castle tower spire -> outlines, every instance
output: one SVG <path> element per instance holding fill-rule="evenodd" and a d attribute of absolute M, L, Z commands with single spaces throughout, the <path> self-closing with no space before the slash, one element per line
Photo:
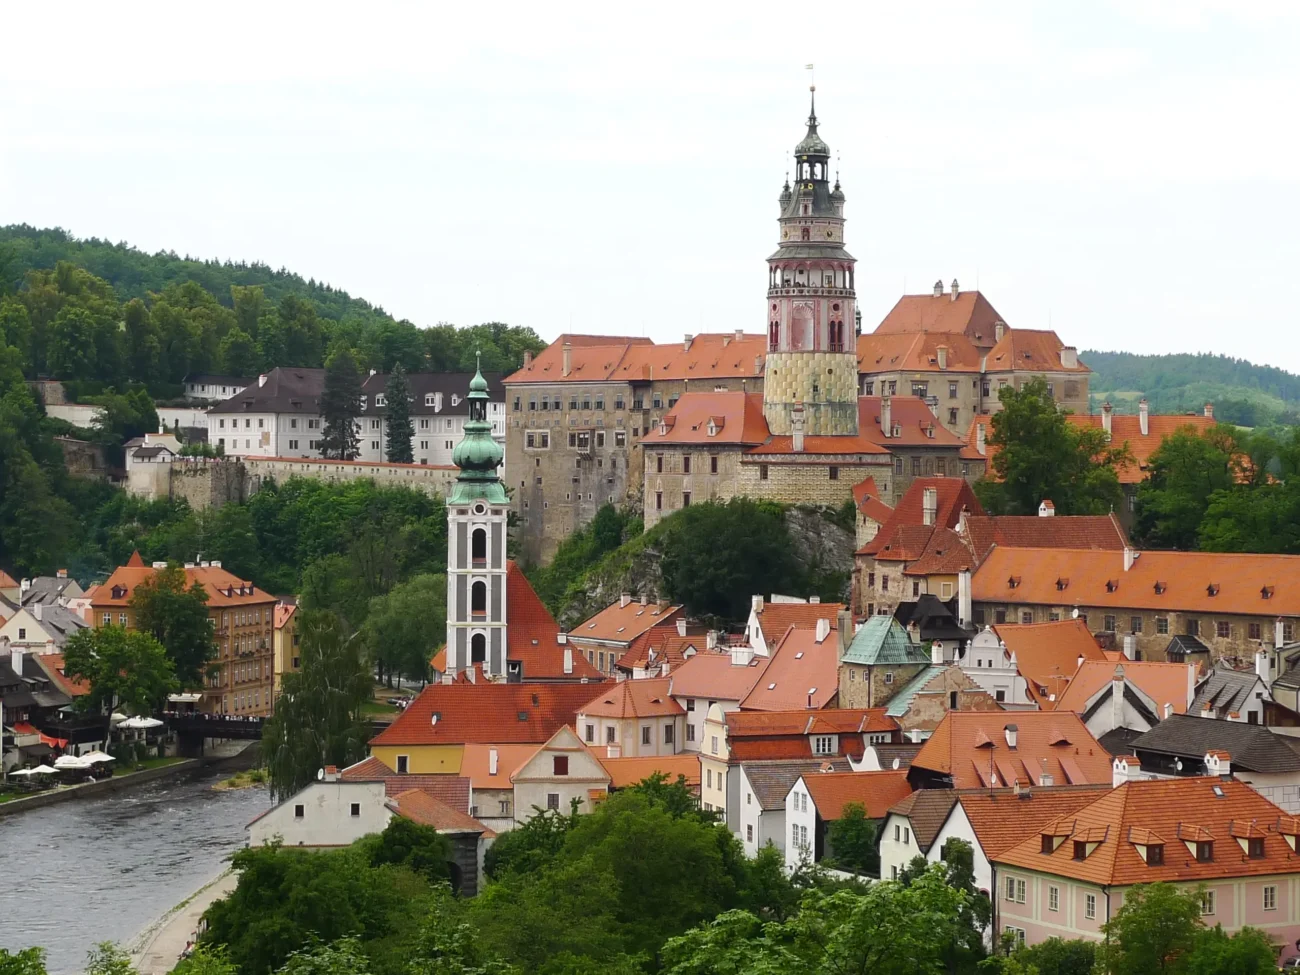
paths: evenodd
<path fill-rule="evenodd" d="M 769 258 L 767 309 L 769 343 L 764 383 L 764 413 L 773 434 L 791 435 L 795 408 L 800 406 L 806 435 L 848 435 L 857 433 L 857 383 L 854 329 L 855 302 L 854 275 L 855 259 L 844 248 L 844 195 L 837 180 L 830 182 L 830 148 L 820 134 L 815 105 L 815 85 L 810 85 L 810 110 L 805 137 L 795 146 L 795 181 L 792 189 L 787 185 L 779 195 L 780 244 Z"/>

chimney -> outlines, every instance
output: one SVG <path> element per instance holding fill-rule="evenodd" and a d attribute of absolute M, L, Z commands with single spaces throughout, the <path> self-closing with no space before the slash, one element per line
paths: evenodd
<path fill-rule="evenodd" d="M 573 672 L 574 662 L 572 646 L 565 642 L 563 654 L 563 673 L 570 676 Z"/>
<path fill-rule="evenodd" d="M 1283 618 L 1275 619 L 1274 642 L 1275 648 L 1282 648 L 1285 644 L 1285 631 Z"/>
<path fill-rule="evenodd" d="M 1205 774 L 1209 776 L 1231 776 L 1231 768 L 1230 753 L 1222 750 L 1209 750 L 1204 757 Z"/>
<path fill-rule="evenodd" d="M 825 617 L 821 617 L 816 620 L 815 642 L 819 644 L 825 641 L 830 632 L 830 621 Z"/>
<path fill-rule="evenodd" d="M 717 630 L 709 630 L 706 634 L 706 650 L 713 651 L 717 649 L 718 645 L 718 637 L 719 635 Z"/>
<path fill-rule="evenodd" d="M 161 570 L 167 568 L 167 561 L 153 561 L 152 564 L 152 568 L 156 570 Z"/>
<path fill-rule="evenodd" d="M 1212 403 L 1207 402 L 1204 407 L 1204 417 L 1213 419 L 1214 415 L 1214 408 Z"/>
<path fill-rule="evenodd" d="M 842 658 L 846 655 L 854 634 L 852 615 L 848 610 L 842 610 L 837 613 L 837 628 L 840 657 Z"/>
<path fill-rule="evenodd" d="M 943 283 L 941 278 L 934 283 L 933 290 L 933 296 L 937 298 L 942 297 L 943 293 Z"/>
<path fill-rule="evenodd" d="M 258 378 L 258 384 L 259 388 L 265 386 L 267 379 L 267 374 L 260 374 Z"/>
<path fill-rule="evenodd" d="M 31 589 L 31 580 L 28 578 L 23 578 L 20 583 L 20 593 L 25 593 Z"/>
<path fill-rule="evenodd" d="M 1078 364 L 1077 348 L 1067 346 L 1060 349 L 1060 360 L 1063 368 L 1068 369 L 1073 369 L 1077 368 Z"/>
<path fill-rule="evenodd" d="M 523 367 L 527 368 L 532 364 L 533 356 L 531 351 L 525 350 L 523 357 Z"/>
<path fill-rule="evenodd" d="M 631 594 L 623 591 L 620 596 L 619 604 L 620 608 L 625 608 L 631 603 Z"/>
<path fill-rule="evenodd" d="M 222 568 L 222 562 L 219 560 L 211 560 L 210 567 L 218 569 Z"/>
<path fill-rule="evenodd" d="M 755 656 L 755 652 L 753 648 L 748 646 L 737 646 L 730 649 L 731 662 L 733 666 L 748 666 Z"/>
<path fill-rule="evenodd" d="M 944 656 L 944 648 L 940 641 L 936 640 L 931 643 L 931 665 L 940 666 L 945 663 Z"/>
<path fill-rule="evenodd" d="M 562 346 L 562 377 L 569 377 L 571 370 L 571 359 L 572 347 L 570 342 L 565 341 Z"/>
<path fill-rule="evenodd" d="M 1040 503 L 1038 511 L 1039 517 L 1054 517 L 1055 513 L 1054 503 L 1049 499 L 1043 499 Z"/>
<path fill-rule="evenodd" d="M 1112 432 L 1112 415 L 1113 407 L 1108 401 L 1102 403 L 1102 426 L 1105 432 L 1107 441 L 1111 440 Z"/>
<path fill-rule="evenodd" d="M 1000 342 L 1004 336 L 1006 328 L 1005 323 L 999 320 L 995 322 L 995 342 Z"/>
<path fill-rule="evenodd" d="M 1126 544 L 1123 551 L 1123 567 L 1125 572 L 1129 571 L 1137 560 L 1140 554 L 1137 550 Z"/>
<path fill-rule="evenodd" d="M 954 278 L 951 283 L 951 301 L 955 302 L 957 300 L 959 293 L 958 279 Z"/>
<path fill-rule="evenodd" d="M 606 745 L 607 756 L 608 758 L 615 759 L 621 757 L 621 744 L 610 744 Z"/>
<path fill-rule="evenodd" d="M 1162 716 L 1163 719 L 1167 719 L 1173 714 L 1173 706 L 1171 702 L 1166 702 L 1163 707 Z"/>
<path fill-rule="evenodd" d="M 958 574 L 958 614 L 959 622 L 963 627 L 968 626 L 973 617 L 972 602 L 972 576 L 970 568 L 964 568 Z"/>
<path fill-rule="evenodd" d="M 937 362 L 939 369 L 943 370 L 947 368 L 948 354 L 947 346 L 941 345 L 936 349 Z"/>
<path fill-rule="evenodd" d="M 489 760 L 489 775 L 494 776 L 498 774 L 499 762 L 499 753 L 497 747 L 490 747 L 488 756 Z"/>
<path fill-rule="evenodd" d="M 1111 708 L 1112 712 L 1112 728 L 1119 728 L 1124 726 L 1123 716 L 1124 706 L 1124 689 L 1125 679 L 1123 666 L 1118 664 L 1112 676 Z"/>
<path fill-rule="evenodd" d="M 1112 786 L 1117 787 L 1129 781 L 1136 781 L 1140 779 L 1140 763 L 1137 757 L 1132 755 L 1121 755 L 1114 758 L 1112 768 Z"/>
<path fill-rule="evenodd" d="M 372 367 L 369 371 L 369 377 L 373 377 L 377 374 L 377 370 L 373 368 Z"/>
<path fill-rule="evenodd" d="M 1123 651 L 1125 658 L 1132 660 L 1136 660 L 1136 638 L 1135 634 L 1131 633 L 1124 636 Z"/>
<path fill-rule="evenodd" d="M 891 400 L 889 394 L 883 394 L 880 400 L 880 424 L 883 436 L 889 439 L 892 435 L 892 417 Z"/>
<path fill-rule="evenodd" d="M 10 652 L 10 660 L 11 666 L 15 674 L 21 679 L 23 674 L 23 664 L 25 653 L 21 648 L 15 647 L 11 647 Z"/>
<path fill-rule="evenodd" d="M 683 348 L 683 352 L 689 352 L 692 344 L 693 338 L 691 334 L 687 333 L 684 337 Z"/>
<path fill-rule="evenodd" d="M 328 783 L 337 781 L 339 778 L 339 771 L 336 765 L 326 765 L 322 771 L 322 780 Z"/>
<path fill-rule="evenodd" d="M 923 524 L 927 526 L 934 526 L 937 516 L 937 489 L 933 487 L 925 487 L 923 490 Z"/>
<path fill-rule="evenodd" d="M 682 616 L 677 618 L 676 623 L 676 629 L 679 637 L 685 637 L 687 634 L 687 622 L 684 616 Z"/>
<path fill-rule="evenodd" d="M 1256 651 L 1255 656 L 1255 671 L 1258 677 L 1267 685 L 1270 679 L 1268 654 L 1265 650 L 1261 649 Z"/>
<path fill-rule="evenodd" d="M 1139 401 L 1139 409 L 1140 431 L 1142 436 L 1148 436 L 1150 428 L 1149 425 L 1149 405 L 1147 400 L 1144 398 Z"/>
<path fill-rule="evenodd" d="M 56 578 L 62 579 L 66 579 L 68 576 L 68 572 L 66 568 L 61 568 L 56 571 Z"/>
<path fill-rule="evenodd" d="M 982 456 L 986 456 L 986 431 L 984 423 L 980 422 L 976 424 L 976 450 Z"/>
<path fill-rule="evenodd" d="M 1018 726 L 1014 724 L 1009 724 L 1004 727 L 1004 733 L 1008 747 L 1012 749 L 1016 749 L 1018 734 Z"/>
<path fill-rule="evenodd" d="M 737 328 L 734 334 L 734 342 L 740 342 L 744 339 L 744 334 L 743 329 Z"/>
<path fill-rule="evenodd" d="M 39 622 L 43 620 L 43 606 L 38 602 L 33 604 L 30 608 L 31 613 L 34 619 Z"/>
<path fill-rule="evenodd" d="M 753 613 L 760 614 L 764 611 L 764 599 L 762 595 L 755 595 L 751 597 L 751 608 Z M 1279 633 L 1280 631 L 1280 620 L 1279 622 Z"/>
<path fill-rule="evenodd" d="M 791 411 L 792 447 L 793 451 L 800 453 L 804 451 L 804 429 L 805 417 L 803 403 L 797 402 Z"/>

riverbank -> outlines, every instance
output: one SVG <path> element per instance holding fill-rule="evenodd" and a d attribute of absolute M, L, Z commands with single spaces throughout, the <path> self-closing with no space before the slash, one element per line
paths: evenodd
<path fill-rule="evenodd" d="M 184 901 L 152 922 L 126 948 L 139 975 L 166 975 L 177 963 L 182 952 L 197 930 L 202 915 L 211 904 L 232 892 L 237 884 L 237 875 L 233 870 L 227 869 L 200 888 Z"/>

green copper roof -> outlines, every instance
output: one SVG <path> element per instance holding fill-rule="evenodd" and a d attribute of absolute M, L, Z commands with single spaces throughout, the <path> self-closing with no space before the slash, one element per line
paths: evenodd
<path fill-rule="evenodd" d="M 454 448 L 452 461 L 461 470 L 449 499 L 449 503 L 462 503 L 475 499 L 482 499 L 494 504 L 505 504 L 508 500 L 504 487 L 500 482 L 498 470 L 503 458 L 503 449 L 491 436 L 492 427 L 486 416 L 488 385 L 479 367 L 469 386 L 469 418 L 464 425 L 464 437 Z"/>
<path fill-rule="evenodd" d="M 915 695 L 927 684 L 946 669 L 946 665 L 936 665 L 932 664 L 909 682 L 890 701 L 886 711 L 888 716 L 897 718 L 906 714 Z"/>
<path fill-rule="evenodd" d="M 842 658 L 842 662 L 870 666 L 896 664 L 928 664 L 931 658 L 922 648 L 912 642 L 907 632 L 892 616 L 886 615 L 871 616 L 856 633 L 848 649 Z"/>

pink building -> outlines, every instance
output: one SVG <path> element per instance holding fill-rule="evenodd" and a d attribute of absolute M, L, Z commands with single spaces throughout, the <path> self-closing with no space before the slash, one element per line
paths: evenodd
<path fill-rule="evenodd" d="M 1245 784 L 1226 776 L 1124 782 L 1101 798 L 1042 827 L 1034 836 L 993 857 L 995 930 L 1012 932 L 1029 945 L 1051 938 L 1101 938 L 1101 926 L 1120 909 L 1127 889 L 1137 884 L 1167 881 L 1190 887 L 1206 885 L 1201 917 L 1208 926 L 1219 924 L 1230 933 L 1248 925 L 1266 932 L 1284 959 L 1297 954 L 1300 935 L 1300 859 L 1296 855 L 1300 823 Z"/>

